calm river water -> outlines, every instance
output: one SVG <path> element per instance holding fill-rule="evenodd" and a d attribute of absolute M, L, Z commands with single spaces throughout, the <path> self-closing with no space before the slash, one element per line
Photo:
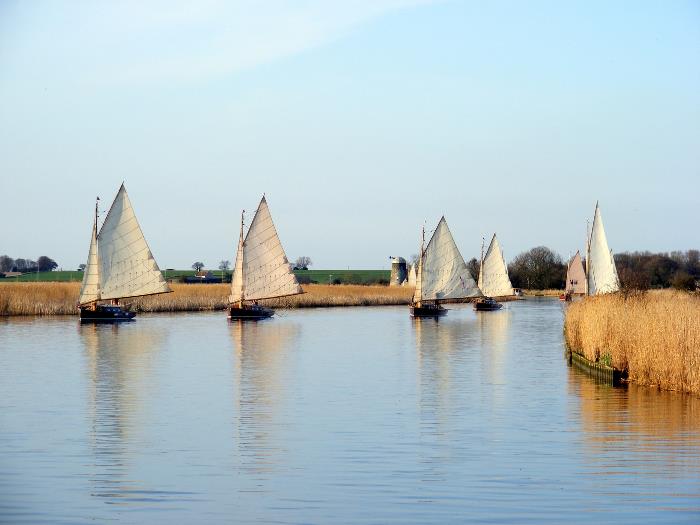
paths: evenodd
<path fill-rule="evenodd" d="M 562 307 L 556 299 L 510 302 L 503 311 L 479 313 L 458 305 L 441 321 L 409 319 L 407 307 L 348 308 L 283 311 L 274 320 L 231 325 L 223 312 L 140 316 L 135 323 L 113 326 L 80 326 L 75 318 L 0 319 L 0 523 L 78 524 L 111 521 L 122 523 L 525 523 L 700 523 L 700 398 L 642 388 L 615 389 L 598 384 L 565 364 L 562 343 Z"/>

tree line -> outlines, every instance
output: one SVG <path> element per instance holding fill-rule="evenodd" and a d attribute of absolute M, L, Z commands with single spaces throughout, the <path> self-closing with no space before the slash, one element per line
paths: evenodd
<path fill-rule="evenodd" d="M 15 259 L 7 255 L 2 255 L 0 258 L 0 272 L 20 272 L 24 273 L 28 272 L 47 271 L 51 271 L 57 268 L 58 264 L 54 260 L 47 256 L 41 256 L 36 260 L 20 258 Z"/>
<path fill-rule="evenodd" d="M 622 286 L 631 289 L 667 288 L 672 287 L 679 289 L 694 290 L 696 286 L 696 282 L 700 281 L 700 251 L 695 249 L 684 251 L 673 251 L 669 253 L 633 252 L 627 252 L 615 254 L 614 258 Z"/>
<path fill-rule="evenodd" d="M 296 259 L 295 263 L 291 263 L 290 266 L 293 266 L 293 270 L 308 270 L 308 267 L 313 264 L 311 258 L 307 256 L 301 256 Z M 202 271 L 206 266 L 203 262 L 199 261 L 195 261 L 191 266 L 192 269 L 198 272 Z M 231 266 L 231 262 L 228 260 L 222 260 L 219 264 L 218 269 L 224 271 L 229 270 Z"/>
<path fill-rule="evenodd" d="M 626 252 L 615 254 L 614 258 L 621 284 L 623 289 L 675 288 L 693 291 L 700 280 L 700 251 L 692 249 L 685 251 L 674 251 L 669 253 L 635 252 Z M 561 256 L 544 246 L 538 246 L 516 256 L 507 266 L 512 285 L 517 288 L 538 289 L 564 289 L 568 262 L 564 261 Z M 479 279 L 480 259 L 472 258 L 467 265 L 474 279 Z"/>

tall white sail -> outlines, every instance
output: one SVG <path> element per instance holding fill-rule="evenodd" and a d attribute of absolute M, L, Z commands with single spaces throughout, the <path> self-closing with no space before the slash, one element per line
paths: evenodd
<path fill-rule="evenodd" d="M 458 299 L 470 297 L 479 297 L 483 295 L 472 277 L 453 239 L 444 217 L 442 217 L 426 248 L 420 261 L 416 289 L 418 300 L 435 300 Z"/>
<path fill-rule="evenodd" d="M 122 184 L 97 237 L 99 251 L 101 295 L 102 300 L 124 298 L 164 293 L 171 291 L 152 255 L 135 215 L 125 188 Z"/>
<path fill-rule="evenodd" d="M 88 258 L 86 266 L 84 270 L 83 279 L 80 292 L 79 301 L 80 306 L 100 300 L 99 268 L 97 238 L 97 218 L 96 216 L 93 226 Z"/>
<path fill-rule="evenodd" d="M 287 296 L 303 293 L 299 284 L 290 268 L 270 214 L 266 200 L 263 196 L 246 236 L 240 253 L 243 257 L 237 257 L 236 265 L 242 264 L 242 300 L 255 300 Z M 234 289 L 231 297 L 235 296 Z"/>
<path fill-rule="evenodd" d="M 502 250 L 495 234 L 494 234 L 485 256 L 484 256 L 480 270 L 478 280 L 478 285 L 484 295 L 491 297 L 501 297 L 514 295 L 514 291 L 509 276 Z"/>
<path fill-rule="evenodd" d="M 417 262 L 415 287 L 414 292 L 413 303 L 417 303 L 421 301 L 422 297 L 422 276 L 423 256 L 422 253 L 418 262 Z"/>
<path fill-rule="evenodd" d="M 243 248 L 244 244 L 243 227 L 243 220 L 242 218 L 237 254 L 232 280 L 231 294 L 229 297 L 229 302 L 232 303 L 238 302 L 243 300 L 243 263 L 244 253 Z"/>
<path fill-rule="evenodd" d="M 593 223 L 588 245 L 587 272 L 588 295 L 593 295 L 614 292 L 618 291 L 620 287 L 620 282 L 611 250 L 609 248 L 598 203 L 596 205 Z"/>

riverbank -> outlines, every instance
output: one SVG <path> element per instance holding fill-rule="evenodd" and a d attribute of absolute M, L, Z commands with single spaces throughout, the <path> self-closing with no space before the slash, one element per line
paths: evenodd
<path fill-rule="evenodd" d="M 686 293 L 664 290 L 631 295 L 615 294 L 591 297 L 570 304 L 566 309 L 564 332 L 568 348 L 594 362 L 605 364 L 627 373 L 628 380 L 644 385 L 655 386 L 664 389 L 700 394 L 700 296 Z"/>
<path fill-rule="evenodd" d="M 550 297 L 559 297 L 565 291 L 558 289 L 522 289 L 523 296 Z"/>
<path fill-rule="evenodd" d="M 302 286 L 305 294 L 260 302 L 263 304 L 278 308 L 324 307 L 332 306 L 364 306 L 409 304 L 413 294 L 413 288 L 401 287 L 349 285 L 321 285 L 311 284 Z M 0 283 L 0 315 L 75 315 L 80 286 L 77 282 L 61 282 L 43 283 Z M 230 292 L 230 284 L 184 284 L 172 283 L 173 293 L 140 298 L 129 301 L 136 312 L 162 312 L 224 310 L 228 303 L 227 298 Z"/>
<path fill-rule="evenodd" d="M 355 306 L 408 305 L 413 297 L 414 287 L 392 287 L 381 285 L 349 285 L 303 284 L 302 288 L 305 294 L 263 301 L 261 304 L 275 308 L 289 308 Z M 0 316 L 43 315 L 75 315 L 80 287 L 80 282 L 23 282 L 15 283 L 1 282 L 0 287 Z M 223 310 L 227 307 L 231 284 L 193 284 L 171 283 L 172 293 L 139 298 L 124 301 L 131 304 L 134 311 L 141 312 L 166 312 Z M 552 295 L 528 290 L 523 295 L 532 296 Z M 506 297 L 497 299 L 502 302 L 515 301 L 523 297 Z M 462 302 L 472 302 L 468 299 Z"/>

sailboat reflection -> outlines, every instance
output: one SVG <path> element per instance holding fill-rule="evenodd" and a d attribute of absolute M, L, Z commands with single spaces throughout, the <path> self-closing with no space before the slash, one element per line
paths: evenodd
<path fill-rule="evenodd" d="M 460 314 L 438 320 L 423 319 L 419 322 L 413 322 L 418 366 L 418 396 L 421 433 L 431 442 L 435 437 L 449 443 L 456 424 L 452 415 L 460 413 L 460 405 L 467 401 L 459 397 L 464 389 L 458 384 L 453 389 L 453 383 L 460 383 L 470 378 L 464 376 L 473 368 L 469 362 L 475 358 L 474 353 L 468 350 L 476 346 L 478 336 L 474 316 L 470 311 L 467 318 Z M 436 448 L 431 454 L 441 451 Z"/>
<path fill-rule="evenodd" d="M 289 413 L 282 410 L 285 399 L 282 393 L 287 390 L 284 386 L 290 366 L 289 360 L 300 331 L 299 325 L 281 319 L 274 323 L 262 322 L 232 322 L 229 326 L 234 348 L 236 383 L 234 391 L 237 420 L 235 427 L 237 436 L 239 467 L 247 471 L 260 474 L 272 472 L 278 459 L 286 450 L 285 440 L 280 435 L 284 427 L 292 424 Z"/>
<path fill-rule="evenodd" d="M 689 476 L 697 482 L 700 471 L 700 398 L 679 393 L 664 391 L 632 384 L 626 388 L 612 387 L 598 383 L 583 372 L 570 368 L 568 390 L 579 400 L 579 405 L 572 404 L 573 418 L 580 421 L 583 438 L 582 454 L 601 477 L 602 482 L 612 485 L 620 482 L 619 477 L 633 475 L 638 482 L 652 483 L 655 476 L 682 479 Z"/>
<path fill-rule="evenodd" d="M 140 492 L 136 481 L 128 479 L 129 459 L 138 449 L 138 432 L 143 423 L 142 404 L 147 397 L 147 390 L 152 383 L 152 364 L 154 356 L 163 348 L 167 334 L 148 323 L 124 326 L 117 324 L 80 324 L 79 330 L 87 361 L 88 381 L 88 411 L 92 424 L 89 439 L 93 454 L 93 471 L 91 477 L 95 497 L 103 498 L 110 504 L 127 504 L 134 494 Z"/>
<path fill-rule="evenodd" d="M 479 315 L 477 319 L 481 344 L 481 364 L 483 376 L 487 378 L 489 383 L 493 385 L 491 400 L 494 407 L 502 406 L 504 401 L 505 370 L 510 339 L 510 327 L 512 313 L 510 309 L 501 309 L 501 310 L 489 313 L 489 315 Z"/>

